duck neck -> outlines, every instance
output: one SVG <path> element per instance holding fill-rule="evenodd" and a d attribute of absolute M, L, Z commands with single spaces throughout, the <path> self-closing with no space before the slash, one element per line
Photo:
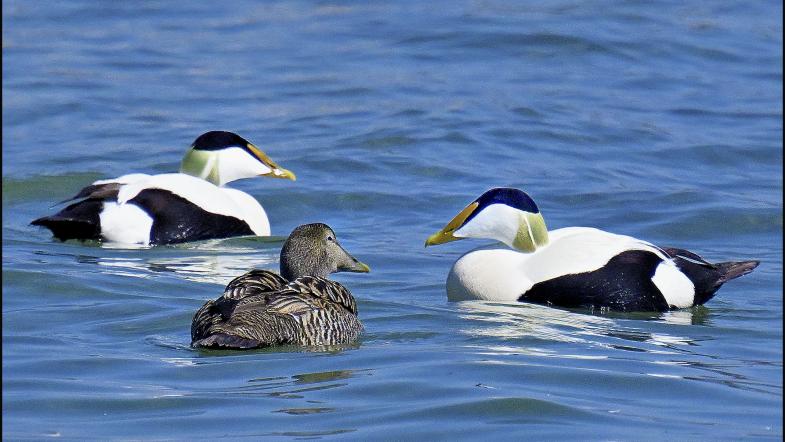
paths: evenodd
<path fill-rule="evenodd" d="M 219 152 L 190 149 L 186 154 L 181 162 L 180 173 L 182 173 L 203 179 L 217 186 L 221 186 L 226 183 L 220 179 L 219 160 Z"/>
<path fill-rule="evenodd" d="M 319 253 L 312 253 L 304 250 L 309 249 L 295 247 L 291 247 L 291 244 L 284 244 L 280 256 L 280 275 L 289 281 L 292 281 L 302 276 L 307 276 L 326 277 L 331 273 L 331 269 L 324 265 L 319 264 L 326 262 L 326 256 L 319 256 Z"/>
<path fill-rule="evenodd" d="M 530 253 L 548 244 L 549 241 L 547 228 L 541 213 L 521 212 L 517 230 L 512 238 L 505 242 L 512 248 L 521 252 Z"/>

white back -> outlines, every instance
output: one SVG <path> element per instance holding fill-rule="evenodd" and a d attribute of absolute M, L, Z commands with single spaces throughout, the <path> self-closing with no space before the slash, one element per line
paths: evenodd
<path fill-rule="evenodd" d="M 118 194 L 118 203 L 124 204 L 146 189 L 156 188 L 169 191 L 188 200 L 206 211 L 217 214 L 237 217 L 242 211 L 233 198 L 228 198 L 221 188 L 199 178 L 180 173 L 170 173 L 149 176 L 149 178 L 131 183 L 122 187 Z"/>
<path fill-rule="evenodd" d="M 526 271 L 527 275 L 535 282 L 547 280 L 566 274 L 582 273 L 596 270 L 602 267 L 613 257 L 625 251 L 632 250 L 642 250 L 654 253 L 664 260 L 669 259 L 661 250 L 649 243 L 629 236 L 610 233 L 595 228 L 581 227 L 569 227 L 555 230 L 549 232 L 550 243 L 534 252 L 520 257 L 520 264 Z"/>
<path fill-rule="evenodd" d="M 133 174 L 128 174 L 112 179 L 97 180 L 91 184 L 95 185 L 114 183 L 127 184 L 141 181 L 149 179 L 151 175 L 140 173 L 131 173 Z"/>

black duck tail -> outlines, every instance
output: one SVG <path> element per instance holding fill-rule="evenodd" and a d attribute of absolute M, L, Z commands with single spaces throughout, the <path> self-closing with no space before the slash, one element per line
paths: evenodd
<path fill-rule="evenodd" d="M 665 248 L 664 251 L 673 258 L 678 267 L 685 273 L 695 286 L 695 305 L 702 305 L 711 299 L 719 288 L 726 282 L 749 273 L 759 265 L 758 260 L 734 262 L 725 262 L 713 264 L 706 261 L 698 255 L 683 249 L 671 248 Z"/>
<path fill-rule="evenodd" d="M 718 270 L 721 274 L 719 281 L 719 285 L 728 281 L 750 273 L 759 265 L 760 261 L 754 260 L 749 261 L 731 262 L 724 262 L 715 264 Z"/>
<path fill-rule="evenodd" d="M 53 216 L 48 216 L 37 219 L 31 222 L 30 225 L 42 226 L 47 228 L 52 232 L 53 236 L 63 241 L 71 239 L 98 239 L 100 236 L 100 227 L 86 220 L 70 219 Z"/>
<path fill-rule="evenodd" d="M 101 231 L 99 215 L 103 207 L 103 201 L 99 200 L 86 200 L 68 206 L 56 214 L 35 219 L 30 224 L 48 228 L 56 238 L 64 241 L 70 239 L 99 239 Z"/>

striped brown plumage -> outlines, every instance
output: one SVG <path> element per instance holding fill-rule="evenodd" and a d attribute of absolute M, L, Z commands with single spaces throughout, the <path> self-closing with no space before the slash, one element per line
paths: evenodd
<path fill-rule="evenodd" d="M 202 347 L 251 348 L 290 344 L 297 345 L 329 345 L 347 343 L 355 340 L 362 330 L 362 326 L 357 316 L 356 302 L 350 292 L 340 284 L 322 277 L 302 276 L 291 282 L 272 272 L 264 270 L 253 270 L 229 282 L 221 298 L 206 302 L 194 315 L 191 331 L 192 345 Z"/>

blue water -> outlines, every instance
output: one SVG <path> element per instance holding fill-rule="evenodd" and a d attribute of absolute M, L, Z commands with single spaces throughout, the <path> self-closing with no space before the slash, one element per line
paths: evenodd
<path fill-rule="evenodd" d="M 3 439 L 216 439 L 457 439 L 724 440 L 782 438 L 782 2 L 499 1 L 417 2 L 67 2 L 3 1 Z M 454 259 L 484 241 L 462 241 L 424 250 L 423 241 L 475 197 L 492 186 L 519 186 L 535 198 L 550 228 L 583 225 L 636 236 L 661 245 L 688 248 L 713 261 L 761 259 L 754 273 L 727 284 L 707 306 L 661 314 L 588 314 L 528 305 L 447 301 L 443 283 Z M 275 161 L 298 174 L 296 182 L 260 178 L 233 183 L 261 200 L 270 217 L 274 238 L 243 238 L 140 250 L 59 241 L 28 223 L 94 180 L 134 172 L 161 173 L 175 170 L 187 146 L 200 133 L 214 129 L 234 130 L 263 148 Z M 296 225 L 316 221 L 330 223 L 348 250 L 373 268 L 370 274 L 335 274 L 355 294 L 366 332 L 355 345 L 325 349 L 278 348 L 244 353 L 190 350 L 190 316 L 232 278 L 253 267 L 275 269 L 282 240 Z"/>

